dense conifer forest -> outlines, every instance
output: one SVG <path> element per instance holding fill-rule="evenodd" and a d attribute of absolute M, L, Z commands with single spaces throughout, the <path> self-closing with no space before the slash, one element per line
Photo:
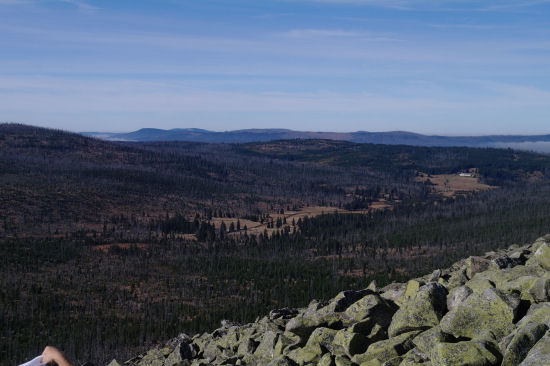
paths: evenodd
<path fill-rule="evenodd" d="M 363 289 L 374 279 L 381 285 L 445 267 L 458 259 L 511 244 L 528 242 L 550 231 L 550 156 L 512 150 L 374 145 L 322 140 L 297 140 L 241 144 L 213 144 L 174 142 L 139 143 L 102 141 L 70 133 L 5 123 L 0 129 L 0 364 L 16 364 L 40 352 L 44 344 L 58 344 L 73 360 L 103 363 L 115 357 L 123 359 L 182 332 L 193 333 L 214 329 L 223 318 L 239 322 L 250 321 L 274 308 L 304 306 L 313 298 L 329 298 L 342 289 Z M 451 178 L 461 172 L 473 172 L 481 189 L 437 191 L 437 176 Z M 315 205 L 324 209 L 316 215 L 288 215 Z"/>

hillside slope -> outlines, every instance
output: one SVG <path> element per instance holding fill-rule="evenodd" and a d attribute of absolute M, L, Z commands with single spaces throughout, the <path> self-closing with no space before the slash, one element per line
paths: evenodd
<path fill-rule="evenodd" d="M 489 147 L 510 147 L 545 152 L 549 152 L 550 135 L 498 135 L 476 136 L 449 136 L 427 135 L 403 131 L 375 132 L 360 131 L 354 132 L 327 132 L 297 131 L 285 129 L 248 129 L 218 132 L 201 129 L 190 128 L 165 130 L 153 128 L 144 128 L 136 131 L 124 133 L 98 132 L 83 132 L 84 135 L 110 140 L 129 141 L 184 141 L 218 143 L 231 143 L 262 142 L 286 139 L 325 139 L 338 140 L 359 143 L 370 143 L 395 145 L 399 144 L 417 146 L 448 146 Z"/>
<path fill-rule="evenodd" d="M 0 364 L 15 364 L 36 354 L 45 340 L 62 348 L 73 361 L 105 364 L 116 356 L 124 360 L 180 333 L 211 332 L 223 318 L 246 324 L 275 308 L 306 306 L 311 298 L 328 299 L 342 289 L 363 289 L 374 279 L 382 286 L 394 281 L 403 281 L 451 264 L 461 258 L 501 248 L 504 243 L 526 243 L 550 231 L 550 156 L 511 150 L 377 145 L 325 140 L 299 140 L 241 144 L 211 144 L 180 142 L 137 143 L 103 141 L 71 133 L 20 125 L 0 124 L 0 319 Z M 459 177 L 461 171 L 475 172 L 476 177 Z"/>
<path fill-rule="evenodd" d="M 366 289 L 358 291 L 343 291 L 327 302 L 313 300 L 307 308 L 274 310 L 254 323 L 239 325 L 224 320 L 218 330 L 190 337 L 183 334 L 161 346 L 128 361 L 127 365 L 144 366 L 205 365 L 318 365 L 404 366 L 421 365 L 427 366 L 490 365 L 550 365 L 550 234 L 529 245 L 513 245 L 506 249 L 459 261 L 449 268 L 403 283 L 394 283 L 380 289 L 373 283 Z M 119 364 L 114 359 L 110 366 Z"/>
<path fill-rule="evenodd" d="M 266 143 L 230 144 L 210 144 L 187 142 L 156 142 L 140 143 L 105 141 L 67 132 L 14 124 L 0 124 L 0 223 L 0 235 L 37 235 L 73 232 L 83 230 L 103 230 L 105 223 L 119 220 L 121 215 L 132 218 L 141 225 L 148 225 L 147 215 L 155 217 L 178 214 L 191 217 L 209 210 L 222 211 L 232 216 L 249 217 L 295 207 L 325 206 L 361 209 L 389 194 L 396 200 L 424 201 L 433 189 L 417 179 L 418 172 L 429 174 L 454 174 L 476 168 L 483 183 L 495 186 L 516 185 L 550 175 L 550 156 L 510 150 L 455 147 L 415 147 L 399 145 L 364 144 L 327 140 L 285 140 Z"/>

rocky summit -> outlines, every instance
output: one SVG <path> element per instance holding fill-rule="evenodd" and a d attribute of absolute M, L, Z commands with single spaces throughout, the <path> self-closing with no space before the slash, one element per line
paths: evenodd
<path fill-rule="evenodd" d="M 465 259 L 444 270 L 437 270 L 430 274 L 404 283 L 394 283 L 382 288 L 373 283 L 367 288 L 357 291 L 342 291 L 329 301 L 313 300 L 308 307 L 296 309 L 287 308 L 274 310 L 254 323 L 241 325 L 223 321 L 220 328 L 212 332 L 191 337 L 183 334 L 161 346 L 125 362 L 129 366 L 240 365 L 301 365 L 345 366 L 349 365 L 372 366 L 470 366 L 503 365 L 539 366 L 550 365 L 550 234 L 528 245 L 512 245 L 507 249 Z M 118 366 L 118 362 L 114 359 L 109 366 Z"/>

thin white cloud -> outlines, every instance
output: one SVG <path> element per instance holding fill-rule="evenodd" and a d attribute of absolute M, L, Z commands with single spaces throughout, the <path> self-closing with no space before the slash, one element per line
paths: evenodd
<path fill-rule="evenodd" d="M 389 42 L 399 42 L 402 40 L 392 37 L 377 35 L 372 33 L 359 31 L 336 29 L 293 29 L 286 32 L 276 34 L 277 35 L 290 38 L 299 39 L 312 39 L 317 38 L 317 39 L 340 38 L 349 38 L 360 39 L 364 41 Z"/>
<path fill-rule="evenodd" d="M 106 45 L 146 45 L 158 47 L 176 48 L 202 50 L 233 50 L 245 48 L 253 49 L 261 44 L 256 41 L 239 38 L 233 38 L 196 36 L 146 32 L 109 33 L 101 32 L 70 32 L 60 29 L 49 29 L 15 25 L 4 24 L 0 24 L 0 28 L 13 33 L 33 37 L 34 40 L 41 39 L 64 44 L 68 42 L 75 43 L 92 43 Z"/>
<path fill-rule="evenodd" d="M 92 5 L 87 2 L 80 0 L 56 0 L 58 1 L 66 3 L 73 5 L 79 9 L 79 10 L 88 11 L 95 11 L 100 9 L 99 7 L 95 6 Z"/>
<path fill-rule="evenodd" d="M 5 5 L 11 5 L 9 6 L 18 5 L 27 5 L 31 4 L 38 5 L 49 2 L 60 2 L 70 4 L 81 10 L 88 11 L 93 11 L 101 9 L 96 6 L 92 5 L 88 2 L 83 0 L 50 0 L 46 1 L 42 0 L 0 0 L 0 6 Z"/>
<path fill-rule="evenodd" d="M 426 10 L 453 11 L 458 10 L 481 11 L 503 11 L 533 7 L 549 3 L 550 0 L 535 0 L 527 1 L 523 0 L 493 1 L 463 0 L 287 0 L 290 1 L 302 1 L 346 5 L 361 5 L 388 8 L 407 11 Z M 468 9 L 463 8 L 464 5 L 469 5 Z"/>
<path fill-rule="evenodd" d="M 0 6 L 15 6 L 26 5 L 32 3 L 32 1 L 30 0 L 0 0 Z"/>
<path fill-rule="evenodd" d="M 398 9 L 403 10 L 410 10 L 413 8 L 410 6 L 419 1 L 412 0 L 406 1 L 408 0 L 297 0 L 300 1 L 307 1 L 312 2 L 325 3 L 357 5 L 365 5 L 382 7 Z"/>
<path fill-rule="evenodd" d="M 0 112 L 33 110 L 51 113 L 61 110 L 72 113 L 107 111 L 121 113 L 130 111 L 157 112 L 167 111 L 178 112 L 286 112 L 324 111 L 338 113 L 392 113 L 397 111 L 421 114 L 477 110 L 494 110 L 499 113 L 508 109 L 544 109 L 549 117 L 550 91 L 530 86 L 500 83 L 481 80 L 469 80 L 468 85 L 475 93 L 457 99 L 456 94 L 420 85 L 413 85 L 400 91 L 398 96 L 389 91 L 384 92 L 368 91 L 348 92 L 326 91 L 305 92 L 273 91 L 217 91 L 214 84 L 210 89 L 202 87 L 198 88 L 187 83 L 168 80 L 156 80 L 148 81 L 128 79 L 101 79 L 52 77 L 48 78 L 24 77 L 1 77 L 0 82 Z"/>
<path fill-rule="evenodd" d="M 365 36 L 365 34 L 360 32 L 353 31 L 349 31 L 334 29 L 295 29 L 280 34 L 283 36 L 294 38 L 303 38 L 326 37 L 358 37 Z"/>

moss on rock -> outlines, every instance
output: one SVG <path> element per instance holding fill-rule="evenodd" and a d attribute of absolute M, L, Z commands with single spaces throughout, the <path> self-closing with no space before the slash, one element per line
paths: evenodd
<path fill-rule="evenodd" d="M 508 297 L 495 289 L 488 289 L 480 294 L 472 294 L 459 306 L 445 315 L 440 322 L 440 327 L 444 332 L 452 335 L 457 338 L 464 337 L 472 339 L 476 338 L 488 331 L 492 332 L 497 339 L 504 337 L 514 329 L 513 323 L 517 306 L 519 306 L 519 298 L 516 304 Z"/>
<path fill-rule="evenodd" d="M 538 341 L 528 353 L 524 360 L 518 366 L 550 366 L 550 331 L 547 331 L 545 335 Z"/>
<path fill-rule="evenodd" d="M 497 365 L 500 361 L 499 356 L 490 352 L 483 343 L 474 341 L 462 341 L 464 342 L 452 343 L 438 343 L 433 351 L 433 357 L 431 361 L 432 366 L 486 366 Z"/>
<path fill-rule="evenodd" d="M 395 314 L 389 327 L 388 333 L 390 337 L 398 335 L 409 331 L 418 330 L 424 330 L 437 325 L 443 315 L 446 311 L 446 300 L 447 292 L 444 286 L 434 282 L 421 287 L 416 293 L 414 297 L 410 298 Z"/>
<path fill-rule="evenodd" d="M 382 363 L 404 354 L 415 346 L 412 342 L 412 339 L 421 332 L 417 331 L 412 331 L 381 341 L 371 344 L 367 349 L 365 353 L 355 355 L 352 359 L 353 362 L 360 364 L 367 361 L 376 360 Z"/>

